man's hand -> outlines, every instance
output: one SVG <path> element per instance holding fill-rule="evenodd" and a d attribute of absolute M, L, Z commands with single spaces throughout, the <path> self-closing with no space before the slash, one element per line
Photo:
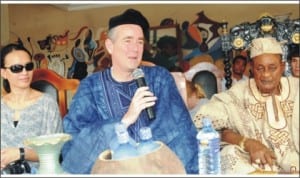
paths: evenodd
<path fill-rule="evenodd" d="M 147 108 L 155 105 L 155 101 L 157 100 L 157 97 L 150 91 L 148 86 L 144 86 L 146 87 L 139 87 L 136 91 L 131 101 L 129 108 L 127 112 L 122 119 L 122 121 L 127 127 L 132 124 L 135 123 L 141 111 Z"/>
<path fill-rule="evenodd" d="M 273 151 L 266 147 L 265 145 L 258 141 L 254 139 L 247 139 L 245 143 L 245 151 L 249 152 L 250 158 L 251 163 L 255 165 L 255 164 L 259 166 L 259 168 L 269 171 L 275 171 L 274 168 L 275 170 L 276 157 Z"/>

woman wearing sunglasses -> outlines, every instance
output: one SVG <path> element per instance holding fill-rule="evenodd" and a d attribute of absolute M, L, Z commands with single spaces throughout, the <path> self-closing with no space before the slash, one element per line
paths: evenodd
<path fill-rule="evenodd" d="M 27 147 L 24 147 L 23 142 L 25 138 L 30 137 L 61 132 L 62 132 L 62 123 L 57 102 L 48 94 L 40 92 L 31 88 L 30 86 L 33 74 L 34 66 L 30 52 L 25 48 L 17 44 L 9 44 L 1 49 L 1 76 L 3 79 L 3 86 L 6 92 L 1 98 L 1 173 L 8 172 L 12 174 L 13 170 L 12 166 L 17 162 L 28 162 L 31 168 L 38 168 L 38 157 L 34 150 Z M 24 170 L 15 171 L 14 173 L 29 173 L 28 167 Z M 9 168 L 12 170 L 5 170 Z"/>

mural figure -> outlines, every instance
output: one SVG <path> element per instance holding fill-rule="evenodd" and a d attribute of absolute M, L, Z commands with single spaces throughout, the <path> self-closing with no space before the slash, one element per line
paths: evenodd
<path fill-rule="evenodd" d="M 68 70 L 67 77 L 68 78 L 75 78 L 80 80 L 87 76 L 87 65 L 85 60 L 86 56 L 85 52 L 80 48 L 81 39 L 77 39 L 75 42 L 75 46 L 72 48 L 71 52 L 73 59 L 73 60 L 72 64 Z"/>
<path fill-rule="evenodd" d="M 87 54 L 88 54 L 88 61 L 91 61 L 93 55 L 96 48 L 97 48 L 97 44 L 93 39 L 93 34 L 91 29 L 88 29 L 87 33 L 86 31 L 86 36 L 84 40 L 84 49 Z"/>
<path fill-rule="evenodd" d="M 101 32 L 99 40 L 97 41 L 98 43 L 97 47 L 94 51 L 93 58 L 93 64 L 95 68 L 94 68 L 93 72 L 101 71 L 102 70 L 111 66 L 111 59 L 109 54 L 106 49 L 104 44 L 105 40 L 107 37 L 107 33 L 105 30 Z"/>
<path fill-rule="evenodd" d="M 210 19 L 205 15 L 203 11 L 197 13 L 198 17 L 192 24 L 188 24 L 190 23 L 186 21 L 182 24 L 183 32 L 183 41 L 182 48 L 191 51 L 185 55 L 184 55 L 183 59 L 187 61 L 188 61 L 194 57 L 204 54 L 208 54 L 212 56 L 215 60 L 222 56 L 221 43 L 220 35 L 218 30 L 222 27 L 222 23 L 217 22 Z"/>

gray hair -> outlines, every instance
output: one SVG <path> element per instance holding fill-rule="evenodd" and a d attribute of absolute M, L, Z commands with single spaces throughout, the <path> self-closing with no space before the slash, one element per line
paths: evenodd
<path fill-rule="evenodd" d="M 110 40 L 114 41 L 116 32 L 116 27 L 115 27 L 111 29 L 110 29 L 107 34 L 107 36 Z"/>

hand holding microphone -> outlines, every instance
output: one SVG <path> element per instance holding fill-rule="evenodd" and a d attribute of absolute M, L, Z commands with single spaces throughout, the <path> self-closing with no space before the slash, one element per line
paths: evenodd
<path fill-rule="evenodd" d="M 138 87 L 140 87 L 147 86 L 142 69 L 138 68 L 134 70 L 132 74 L 133 78 L 136 80 Z M 155 117 L 155 115 L 153 107 L 147 107 L 146 110 L 148 116 L 150 120 L 154 119 Z"/>

